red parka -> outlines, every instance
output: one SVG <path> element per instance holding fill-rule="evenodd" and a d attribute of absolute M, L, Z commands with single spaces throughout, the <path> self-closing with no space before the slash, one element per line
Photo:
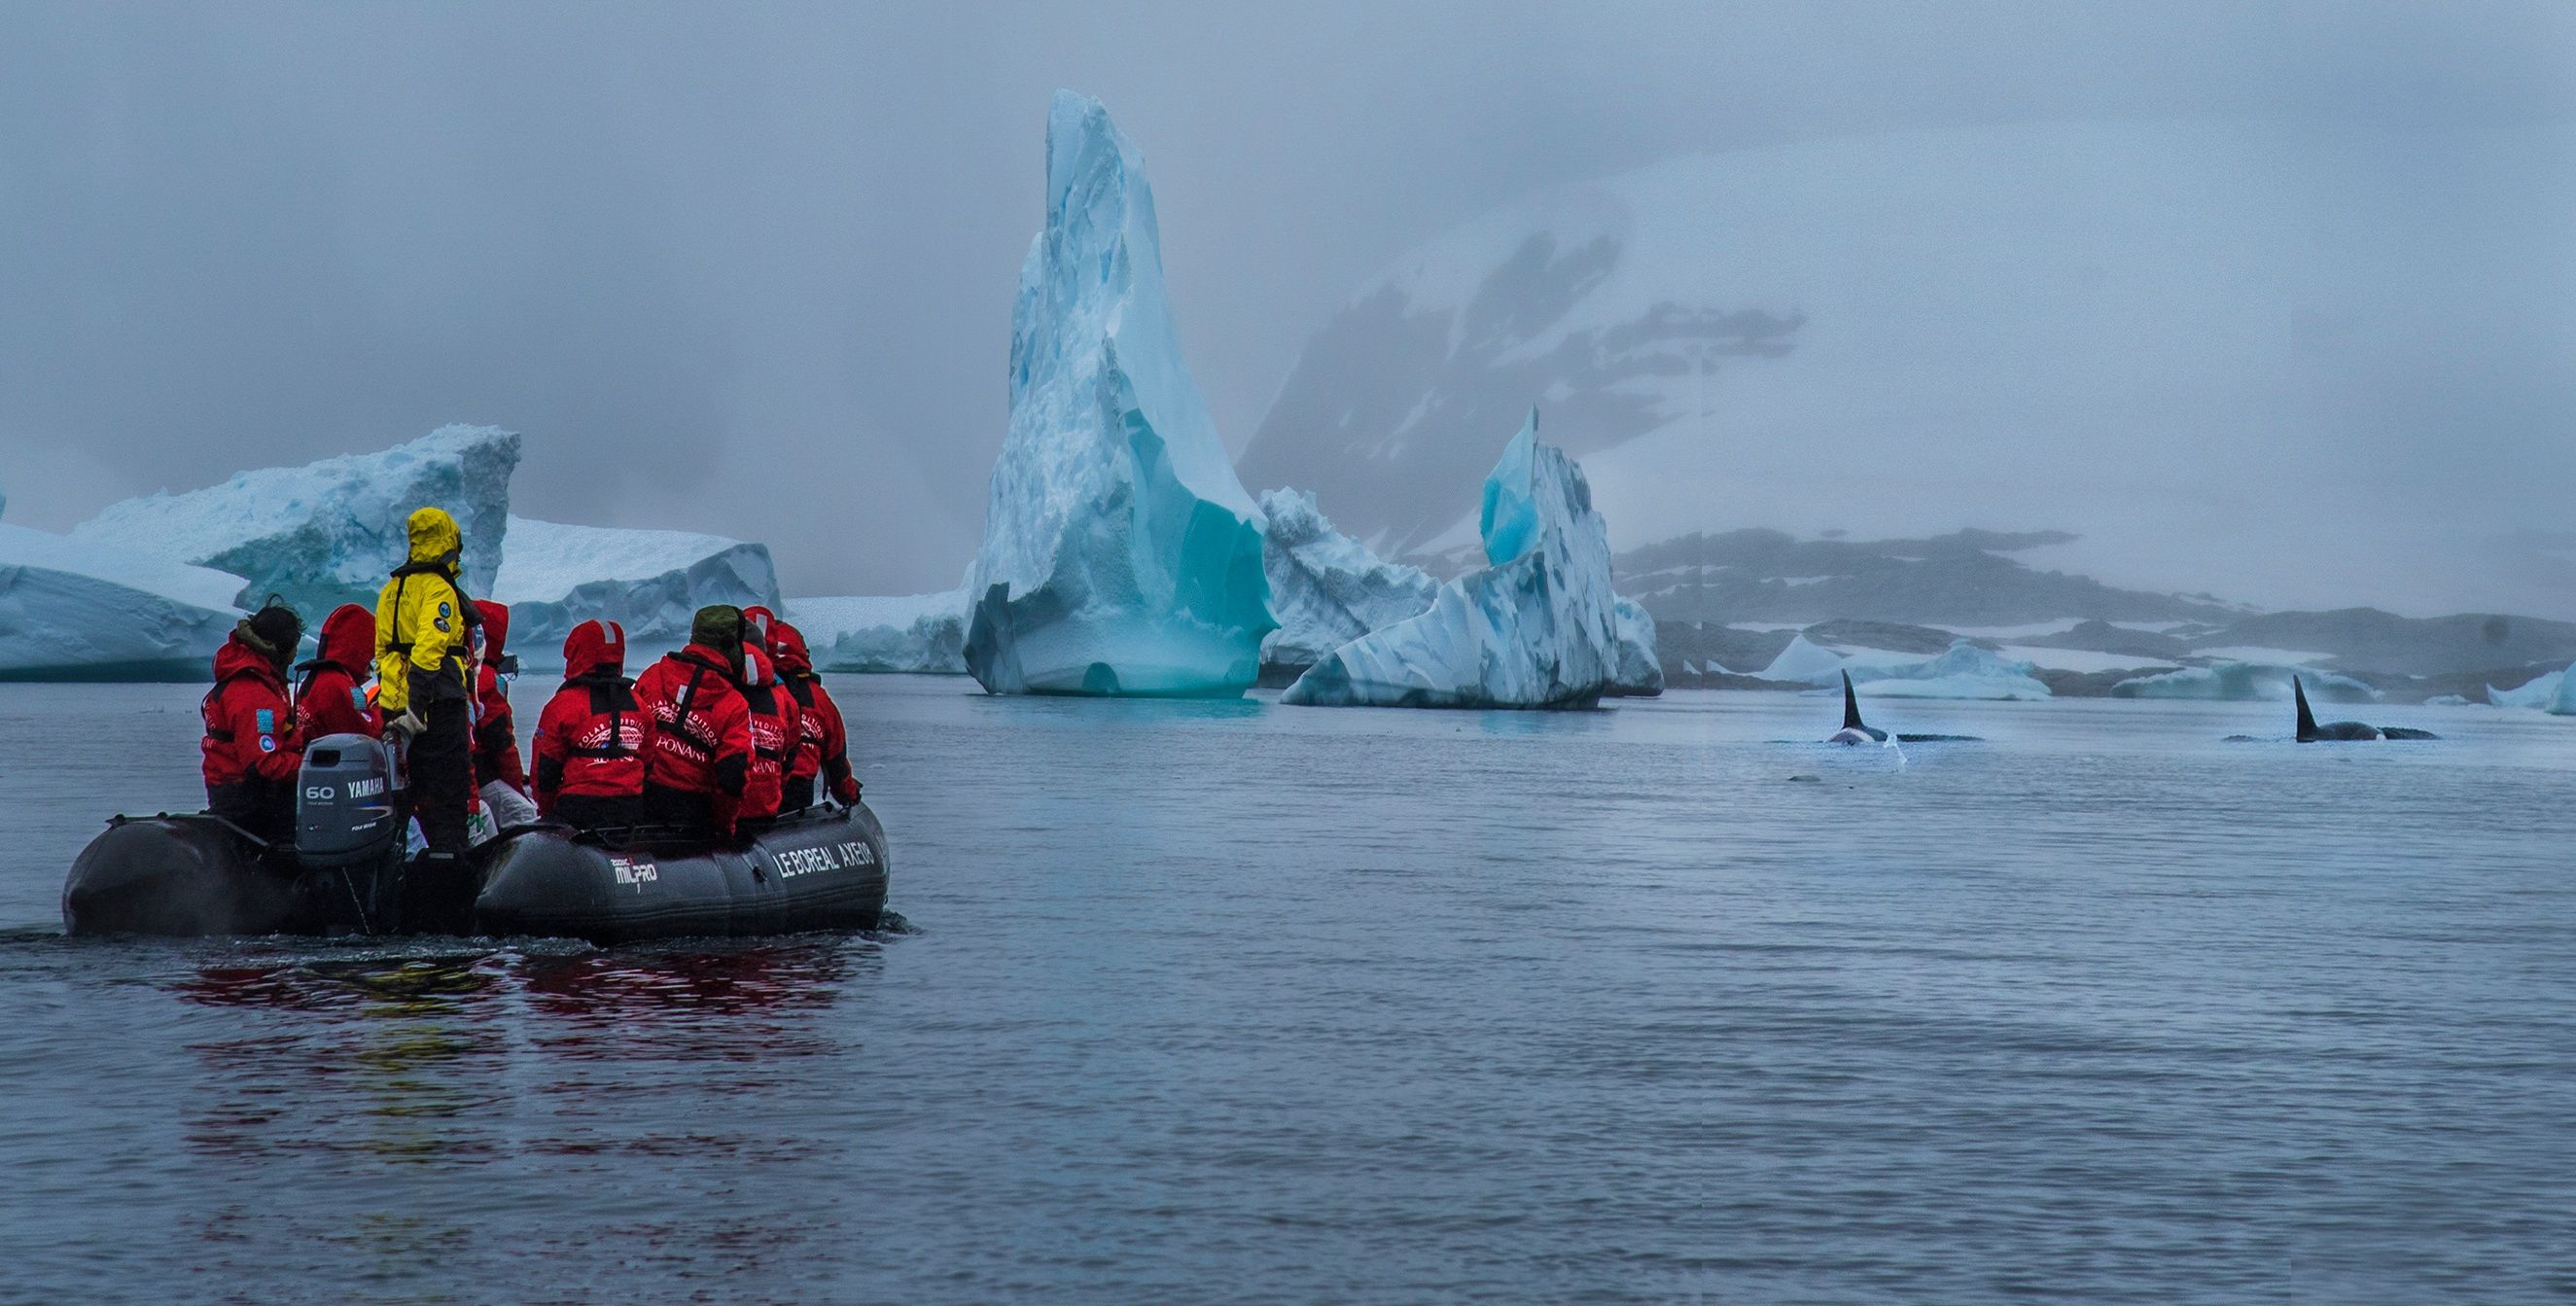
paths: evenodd
<path fill-rule="evenodd" d="M 821 777 L 826 791 L 844 804 L 856 803 L 860 790 L 847 758 L 845 721 L 837 705 L 812 668 L 808 646 L 800 631 L 790 624 L 778 621 L 770 627 L 770 639 L 783 686 L 798 705 L 801 719 L 800 744 L 789 768 L 790 782 Z"/>
<path fill-rule="evenodd" d="M 257 779 L 272 783 L 292 783 L 301 765 L 301 746 L 284 676 L 275 660 L 245 641 L 244 632 L 237 630 L 217 652 L 214 663 L 216 683 L 200 704 L 204 733 L 201 743 L 203 779 L 209 788 Z"/>
<path fill-rule="evenodd" d="M 760 819 L 778 815 L 789 766 L 801 735 L 799 706 L 779 682 L 768 657 L 747 639 L 744 654 L 744 676 L 736 683 L 746 703 L 752 749 L 740 812 L 742 819 Z"/>
<path fill-rule="evenodd" d="M 307 742 L 334 734 L 357 734 L 374 737 L 381 733 L 381 719 L 362 686 L 373 661 L 374 613 L 363 605 L 345 604 L 332 611 L 319 628 L 317 656 L 296 668 L 305 673 L 296 693 L 296 720 L 299 736 Z"/>
<path fill-rule="evenodd" d="M 476 678 L 475 717 L 472 733 L 472 759 L 477 784 L 497 778 L 525 795 L 530 784 L 522 765 L 516 737 L 515 722 L 508 695 L 510 678 L 499 669 L 504 663 L 509 617 L 508 606 L 492 600 L 472 600 L 482 617 L 483 646 Z"/>
<path fill-rule="evenodd" d="M 632 680 L 623 675 L 625 649 L 622 626 L 585 620 L 570 631 L 563 647 L 568 677 L 543 709 L 532 746 L 535 760 L 534 798 L 541 813 L 551 815 L 559 796 L 624 797 L 642 792 L 652 720 L 639 707 Z"/>
<path fill-rule="evenodd" d="M 653 721 L 648 728 L 647 784 L 711 795 L 718 825 L 729 830 L 744 792 L 751 752 L 748 706 L 734 683 L 731 661 L 719 650 L 695 643 L 656 662 L 635 681 L 635 700 Z"/>

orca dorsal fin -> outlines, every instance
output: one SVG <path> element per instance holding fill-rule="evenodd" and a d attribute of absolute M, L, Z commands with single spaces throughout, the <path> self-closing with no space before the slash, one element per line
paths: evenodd
<path fill-rule="evenodd" d="M 1857 702 L 1856 694 L 1847 670 L 1841 672 L 1844 695 L 1845 709 L 1842 727 L 1848 730 L 1866 730 Z"/>
<path fill-rule="evenodd" d="M 2293 680 L 2296 709 L 2296 733 L 2298 739 L 2304 741 L 2314 738 L 2317 733 L 2317 725 L 2306 697 L 2300 677 L 2294 674 Z"/>

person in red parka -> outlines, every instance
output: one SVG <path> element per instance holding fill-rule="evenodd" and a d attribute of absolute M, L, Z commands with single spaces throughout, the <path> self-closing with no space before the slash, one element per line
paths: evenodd
<path fill-rule="evenodd" d="M 817 776 L 822 776 L 826 792 L 846 806 L 857 803 L 861 790 L 847 758 L 845 721 L 839 708 L 812 668 L 808 646 L 800 631 L 786 622 L 772 622 L 768 633 L 781 683 L 799 707 L 801 720 L 800 744 L 792 760 L 782 802 L 782 810 L 800 810 L 817 802 Z"/>
<path fill-rule="evenodd" d="M 476 711 L 472 734 L 476 779 L 500 780 L 525 794 L 529 784 L 519 755 L 509 689 L 516 670 L 516 660 L 505 652 L 510 610 L 505 604 L 477 598 L 473 603 L 483 617 L 480 628 L 483 638 L 478 663 L 475 697 Z"/>
<path fill-rule="evenodd" d="M 630 827 L 644 823 L 641 806 L 651 719 L 638 707 L 633 681 L 623 674 L 625 647 L 622 626 L 592 620 L 576 625 L 563 643 L 567 678 L 542 710 L 533 743 L 535 799 L 539 812 L 585 830 Z"/>
<path fill-rule="evenodd" d="M 302 635 L 302 621 L 290 608 L 274 601 L 240 622 L 214 658 L 215 685 L 202 700 L 201 765 L 209 812 L 272 844 L 291 843 L 294 835 L 296 782 L 301 762 L 301 747 L 285 676 Z"/>
<path fill-rule="evenodd" d="M 658 661 L 637 678 L 634 690 L 637 703 L 651 718 L 642 806 L 647 824 L 674 826 L 705 838 L 730 838 L 747 779 L 751 750 L 748 708 L 734 682 L 742 652 L 742 613 L 731 605 L 710 605 L 695 613 L 690 645 Z"/>
<path fill-rule="evenodd" d="M 756 627 L 746 627 L 741 674 L 734 682 L 746 705 L 752 749 L 738 819 L 742 821 L 764 820 L 778 816 L 788 769 L 800 734 L 797 705 L 778 682 Z"/>
<path fill-rule="evenodd" d="M 358 734 L 373 739 L 382 731 L 381 719 L 362 686 L 373 662 L 374 613 L 365 606 L 345 603 L 331 612 L 320 627 L 316 657 L 296 666 L 304 675 L 296 690 L 296 720 L 299 737 L 308 742 L 335 734 Z"/>
<path fill-rule="evenodd" d="M 473 770 L 478 789 L 496 779 L 523 798 L 529 794 L 529 782 L 521 761 L 509 691 L 518 664 L 505 650 L 510 611 L 505 604 L 476 598 L 472 603 L 480 611 L 482 643 L 475 683 L 475 711 L 471 733 Z M 487 801 L 500 796 L 483 794 Z"/>

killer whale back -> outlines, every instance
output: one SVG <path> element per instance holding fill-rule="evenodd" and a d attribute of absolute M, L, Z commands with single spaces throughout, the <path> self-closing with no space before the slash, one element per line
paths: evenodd
<path fill-rule="evenodd" d="M 1858 706 L 1856 695 L 1849 673 L 1846 669 L 1841 675 L 1845 707 L 1842 728 L 1848 730 L 1867 731 Z"/>

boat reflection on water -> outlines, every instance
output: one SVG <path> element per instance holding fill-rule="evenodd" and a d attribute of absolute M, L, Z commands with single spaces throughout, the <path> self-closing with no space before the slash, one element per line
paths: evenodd
<path fill-rule="evenodd" d="M 308 951 L 203 964 L 171 986 L 185 1003 L 258 1016 L 224 1021 L 221 1035 L 191 1043 L 204 1073 L 186 1135 L 196 1149 L 238 1159 L 356 1150 L 383 1158 L 429 1162 L 590 1145 L 548 1137 L 548 1117 L 577 1130 L 591 1113 L 584 1098 L 627 1100 L 712 1059 L 726 1060 L 737 1083 L 773 1058 L 798 1058 L 844 1046 L 821 1017 L 847 983 L 881 965 L 881 942 L 870 936 L 799 937 L 611 950 L 372 951 L 354 956 Z"/>

